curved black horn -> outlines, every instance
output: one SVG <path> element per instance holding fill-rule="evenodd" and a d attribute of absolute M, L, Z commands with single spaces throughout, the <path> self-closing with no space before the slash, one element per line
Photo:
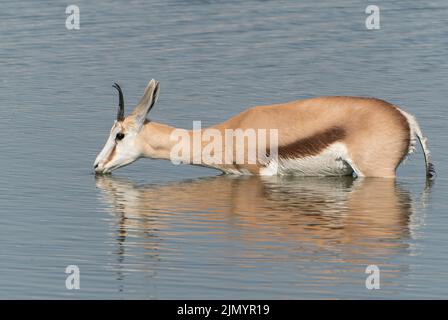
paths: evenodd
<path fill-rule="evenodd" d="M 117 116 L 117 121 L 121 121 L 124 120 L 124 100 L 122 91 L 120 86 L 116 83 L 114 83 L 113 87 L 117 89 L 119 93 L 119 106 Z"/>

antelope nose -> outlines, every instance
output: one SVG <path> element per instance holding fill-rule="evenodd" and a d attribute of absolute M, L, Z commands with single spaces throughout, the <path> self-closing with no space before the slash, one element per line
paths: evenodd
<path fill-rule="evenodd" d="M 93 167 L 95 172 L 98 172 L 100 169 L 100 161 L 97 161 L 95 162 Z"/>

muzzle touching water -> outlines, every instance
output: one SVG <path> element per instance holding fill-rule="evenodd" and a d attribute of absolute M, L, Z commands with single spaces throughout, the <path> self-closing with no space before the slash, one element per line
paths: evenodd
<path fill-rule="evenodd" d="M 117 148 L 116 143 L 114 139 L 114 129 L 112 129 L 110 136 L 105 145 L 101 151 L 96 158 L 94 164 L 94 169 L 95 173 L 107 173 L 111 168 L 107 165 L 112 161 L 114 157 L 116 146 Z"/>
<path fill-rule="evenodd" d="M 93 166 L 95 173 L 109 173 L 119 168 L 127 165 L 137 160 L 141 155 L 139 144 L 136 140 L 139 130 L 143 127 L 147 115 L 157 100 L 159 89 L 159 83 L 153 79 L 146 86 L 144 95 L 129 118 L 124 116 L 124 96 L 120 87 L 116 82 L 113 86 L 119 92 L 119 100 L 117 117 L 111 130 L 107 141 L 103 148 L 96 158 Z"/>

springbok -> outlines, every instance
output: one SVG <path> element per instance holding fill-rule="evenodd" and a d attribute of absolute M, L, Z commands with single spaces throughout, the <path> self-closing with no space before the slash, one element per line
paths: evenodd
<path fill-rule="evenodd" d="M 314 98 L 273 105 L 252 107 L 226 121 L 203 130 L 213 129 L 224 134 L 225 130 L 276 129 L 278 133 L 277 150 L 277 157 L 269 162 L 217 164 L 193 163 L 215 168 L 227 173 L 262 175 L 291 174 L 310 176 L 327 176 L 354 175 L 358 177 L 378 177 L 391 178 L 395 177 L 397 167 L 407 155 L 413 151 L 417 139 L 423 149 L 426 166 L 426 176 L 429 180 L 435 177 L 435 171 L 427 144 L 418 124 L 414 117 L 388 102 L 374 98 L 334 96 Z M 178 142 L 172 139 L 172 134 L 175 128 L 148 120 L 147 116 L 159 97 L 159 82 L 152 79 L 148 84 L 139 103 L 129 116 L 124 116 L 124 100 L 122 91 L 118 84 L 113 84 L 119 93 L 119 105 L 117 118 L 113 125 L 106 143 L 94 162 L 95 173 L 107 173 L 131 163 L 142 157 L 161 159 L 171 159 L 171 152 Z M 186 132 L 192 137 L 195 133 L 194 129 Z M 251 152 L 249 144 L 244 147 L 246 152 Z M 201 142 L 200 148 L 204 148 L 205 144 Z M 191 157 L 187 162 L 194 163 Z"/>

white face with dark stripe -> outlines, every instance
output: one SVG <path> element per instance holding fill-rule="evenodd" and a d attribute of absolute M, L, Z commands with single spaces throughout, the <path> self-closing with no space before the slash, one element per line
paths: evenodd
<path fill-rule="evenodd" d="M 126 128 L 123 122 L 115 121 L 115 122 L 111 129 L 110 134 L 103 148 L 97 157 L 94 163 L 94 169 L 96 173 L 109 173 L 116 169 L 127 165 L 135 161 L 140 157 L 140 153 L 138 152 L 138 148 L 136 148 L 135 141 L 137 134 L 136 130 Z"/>
<path fill-rule="evenodd" d="M 117 115 L 117 119 L 112 127 L 108 138 L 103 148 L 96 158 L 94 165 L 95 173 L 109 173 L 119 168 L 127 165 L 135 161 L 141 156 L 141 152 L 137 145 L 137 137 L 144 124 L 147 115 L 157 100 L 159 92 L 159 82 L 153 79 L 147 85 L 144 94 L 140 101 L 131 114 L 127 117 L 124 116 L 124 96 L 120 87 L 117 83 L 113 85 L 119 92 L 119 110 Z"/>

